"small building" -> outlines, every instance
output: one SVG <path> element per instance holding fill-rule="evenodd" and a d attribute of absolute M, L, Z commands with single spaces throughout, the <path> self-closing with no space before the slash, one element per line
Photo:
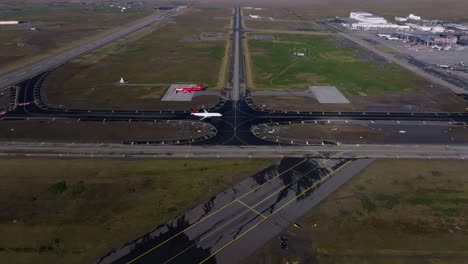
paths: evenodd
<path fill-rule="evenodd" d="M 395 21 L 404 22 L 406 22 L 408 19 L 409 18 L 401 17 L 395 17 Z"/>
<path fill-rule="evenodd" d="M 431 31 L 432 27 L 428 26 L 425 26 L 412 23 L 407 23 L 405 24 L 411 28 L 411 29 L 421 31 L 427 31 L 427 32 Z"/>
<path fill-rule="evenodd" d="M 460 45 L 464 46 L 468 46 L 468 39 L 466 40 L 458 40 L 457 44 L 458 43 Z"/>
<path fill-rule="evenodd" d="M 438 35 L 429 37 L 432 38 L 435 44 L 440 45 L 452 45 L 457 43 L 458 39 L 456 36 L 452 35 L 449 35 L 442 34 Z"/>
<path fill-rule="evenodd" d="M 0 25 L 16 25 L 20 23 L 20 21 L 0 21 Z"/>
<path fill-rule="evenodd" d="M 445 32 L 445 28 L 441 26 L 434 26 L 433 28 L 432 26 L 431 32 L 436 33 L 440 33 Z"/>
<path fill-rule="evenodd" d="M 417 16 L 413 14 L 409 14 L 408 19 L 415 20 L 421 20 L 421 17 L 419 16 Z"/>

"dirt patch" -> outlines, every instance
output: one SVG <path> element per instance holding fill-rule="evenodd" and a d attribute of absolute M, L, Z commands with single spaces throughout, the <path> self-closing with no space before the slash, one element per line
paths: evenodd
<path fill-rule="evenodd" d="M 455 140 L 463 140 L 468 141 L 468 130 L 467 126 L 463 126 L 465 127 L 459 127 L 451 128 L 448 132 L 449 136 L 453 138 Z"/>
<path fill-rule="evenodd" d="M 202 133 L 190 123 L 185 124 L 146 123 L 105 122 L 107 123 L 95 122 L 59 121 L 52 122 L 50 121 L 2 121 L 0 124 L 0 140 L 19 141 L 35 141 L 39 140 L 48 141 L 96 142 L 144 141 L 176 139 L 180 139 L 201 136 Z"/>
<path fill-rule="evenodd" d="M 223 40 L 225 38 L 225 34 L 220 32 L 204 32 L 200 34 L 200 39 L 205 40 Z"/>
<path fill-rule="evenodd" d="M 326 80 L 324 77 L 317 74 L 311 73 L 300 73 L 296 75 L 299 79 L 307 80 L 305 81 L 309 82 L 312 85 L 317 85 L 321 83 Z"/>
<path fill-rule="evenodd" d="M 377 129 L 362 125 L 344 125 L 322 124 L 309 123 L 305 124 L 298 124 L 278 126 L 273 128 L 276 132 L 271 135 L 288 139 L 290 138 L 311 141 L 350 141 L 357 142 L 355 141 L 377 140 L 384 139 L 388 137 L 385 133 Z"/>
<path fill-rule="evenodd" d="M 253 103 L 259 107 L 272 110 L 281 111 L 328 111 L 343 110 L 341 111 L 350 110 L 356 110 L 352 104 L 321 104 L 316 100 L 312 98 L 296 97 L 286 97 L 264 96 L 253 96 L 252 99 Z"/>

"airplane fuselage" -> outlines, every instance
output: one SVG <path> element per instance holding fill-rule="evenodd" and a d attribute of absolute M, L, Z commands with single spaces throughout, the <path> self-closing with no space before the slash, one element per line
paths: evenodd
<path fill-rule="evenodd" d="M 220 113 L 211 113 L 207 112 L 204 108 L 203 112 L 196 112 L 196 111 L 192 109 L 191 115 L 199 117 L 201 117 L 201 120 L 208 118 L 216 117 L 220 117 L 223 115 Z"/>
<path fill-rule="evenodd" d="M 182 92 L 183 93 L 189 93 L 199 91 L 201 91 L 203 88 L 202 84 L 198 84 L 197 86 L 189 87 L 179 87 L 174 89 L 174 93 Z"/>

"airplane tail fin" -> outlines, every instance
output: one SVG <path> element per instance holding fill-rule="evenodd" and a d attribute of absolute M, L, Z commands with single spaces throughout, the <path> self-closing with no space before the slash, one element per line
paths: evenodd
<path fill-rule="evenodd" d="M 191 113 L 195 113 L 196 112 L 192 107 L 191 109 Z"/>
<path fill-rule="evenodd" d="M 197 88 L 202 89 L 203 87 L 203 86 L 200 82 L 197 86 Z"/>

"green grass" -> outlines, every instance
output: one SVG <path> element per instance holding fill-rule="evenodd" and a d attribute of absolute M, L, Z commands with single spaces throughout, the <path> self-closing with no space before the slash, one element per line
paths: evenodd
<path fill-rule="evenodd" d="M 162 160 L 158 159 L 152 160 L 28 159 L 0 159 L 0 203 L 2 210 L 0 214 L 0 263 L 88 263 L 101 254 L 150 230 L 245 178 L 268 165 L 272 161 L 264 160 Z M 26 248 L 31 252 L 22 252 Z"/>
<path fill-rule="evenodd" d="M 347 95 L 359 95 L 363 93 L 370 95 L 378 94 L 383 92 L 415 89 L 425 81 L 395 64 L 383 62 L 378 63 L 360 60 L 355 56 L 360 52 L 365 52 L 359 47 L 348 48 L 340 46 L 334 43 L 333 37 L 325 36 L 279 35 L 275 35 L 276 41 L 249 40 L 249 47 L 252 58 L 255 88 L 268 90 L 289 89 L 303 90 L 307 85 L 329 85 L 336 86 Z M 299 58 L 289 53 L 295 48 L 306 48 L 310 50 L 310 56 Z"/>
<path fill-rule="evenodd" d="M 201 48 L 201 51 L 206 52 L 206 56 L 207 56 L 214 59 L 219 60 L 223 59 L 225 52 L 225 48 L 221 46 L 214 46 L 216 47 Z"/>

